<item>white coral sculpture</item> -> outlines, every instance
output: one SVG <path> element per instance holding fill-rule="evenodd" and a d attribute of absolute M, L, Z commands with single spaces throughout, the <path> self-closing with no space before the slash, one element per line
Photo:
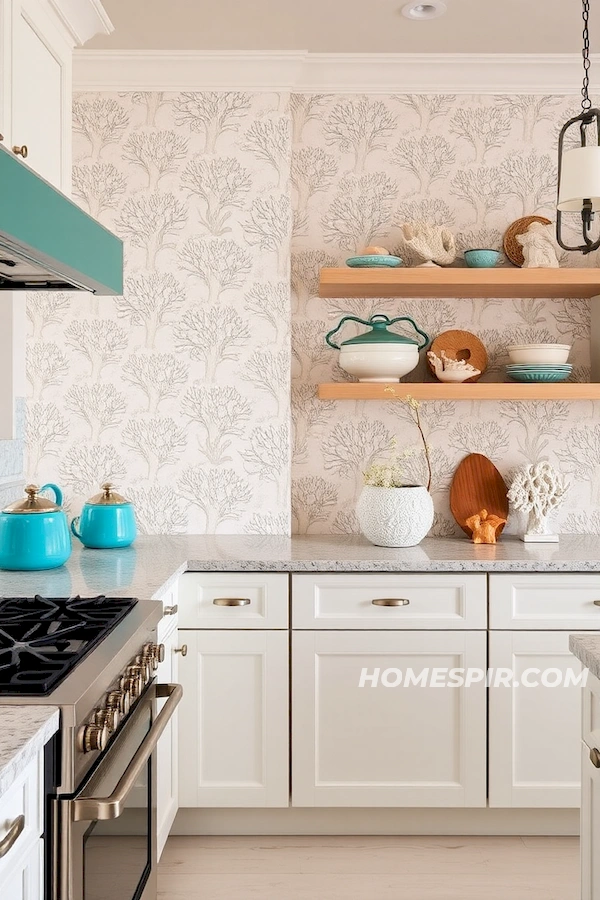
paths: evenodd
<path fill-rule="evenodd" d="M 547 520 L 550 513 L 561 506 L 570 487 L 570 482 L 547 461 L 543 461 L 527 466 L 516 474 L 507 495 L 510 502 L 517 511 L 529 512 L 527 534 L 544 535 L 549 534 Z"/>
<path fill-rule="evenodd" d="M 407 263 L 414 266 L 449 265 L 456 259 L 456 248 L 454 236 L 450 229 L 420 221 L 402 224 L 399 253 Z"/>

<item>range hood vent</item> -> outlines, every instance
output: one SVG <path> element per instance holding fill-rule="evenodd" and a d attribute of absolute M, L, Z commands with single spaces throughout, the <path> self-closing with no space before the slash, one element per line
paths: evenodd
<path fill-rule="evenodd" d="M 85 290 L 101 295 L 121 295 L 123 288 L 123 242 L 88 215 L 67 197 L 35 173 L 14 155 L 0 145 L 0 290 Z"/>

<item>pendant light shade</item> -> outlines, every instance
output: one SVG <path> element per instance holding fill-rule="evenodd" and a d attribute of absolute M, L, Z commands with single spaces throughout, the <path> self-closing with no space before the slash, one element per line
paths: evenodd
<path fill-rule="evenodd" d="M 596 212 L 600 210 L 600 110 L 592 107 L 589 94 L 590 46 L 588 25 L 591 0 L 582 0 L 583 36 L 582 56 L 584 73 L 582 91 L 581 113 L 568 120 L 560 131 L 558 147 L 558 185 L 556 230 L 557 242 L 563 249 L 587 254 L 600 248 L 600 238 L 593 239 L 591 235 L 592 223 Z M 567 244 L 563 235 L 562 213 L 578 213 L 583 242 L 575 246 Z M 572 143 L 572 129 L 579 132 L 579 145 L 565 151 L 565 143 Z"/>
<path fill-rule="evenodd" d="M 584 201 L 590 201 L 592 211 L 600 211 L 600 146 L 580 146 L 563 153 L 557 207 L 562 212 L 582 212 L 584 205 Z"/>

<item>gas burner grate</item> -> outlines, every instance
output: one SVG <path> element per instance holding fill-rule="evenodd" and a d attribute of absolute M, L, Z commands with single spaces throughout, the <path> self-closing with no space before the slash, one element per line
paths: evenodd
<path fill-rule="evenodd" d="M 103 595 L 91 598 L 74 597 L 66 598 L 47 598 L 38 595 L 25 598 L 0 598 L 0 695 L 46 695 L 57 686 L 79 662 L 103 640 L 134 606 L 137 601 L 133 598 L 109 598 Z"/>

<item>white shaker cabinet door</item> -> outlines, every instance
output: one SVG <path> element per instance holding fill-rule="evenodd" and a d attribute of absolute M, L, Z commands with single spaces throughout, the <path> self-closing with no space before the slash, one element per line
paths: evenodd
<path fill-rule="evenodd" d="M 581 685 L 547 687 L 540 683 L 541 671 L 547 669 L 557 670 L 564 676 L 569 669 L 579 674 L 581 664 L 569 651 L 569 634 L 565 632 L 490 632 L 489 665 L 494 671 L 503 668 L 515 674 L 509 685 L 489 686 L 489 801 L 491 807 L 550 808 L 578 807 L 580 800 Z M 540 682 L 538 686 L 528 687 L 522 684 L 522 679 Z M 540 673 L 524 674 L 526 669 L 539 669 Z"/>
<path fill-rule="evenodd" d="M 71 132 L 71 49 L 53 20 L 40 3 L 29 0 L 19 0 L 13 6 L 12 126 L 10 146 L 27 147 L 26 164 L 54 186 L 68 193 L 70 189 Z"/>
<path fill-rule="evenodd" d="M 167 725 L 158 743 L 156 754 L 157 776 L 157 813 L 158 859 L 161 855 L 175 818 L 178 808 L 178 733 L 179 711 L 178 708 Z M 178 632 L 174 621 L 174 626 L 163 640 L 165 651 L 164 661 L 160 665 L 157 672 L 158 683 L 178 683 Z M 159 701 L 159 711 L 167 699 Z"/>
<path fill-rule="evenodd" d="M 401 686 L 388 688 L 383 684 L 359 686 L 362 670 L 412 670 L 417 673 L 424 669 L 486 667 L 486 632 L 458 631 L 440 632 L 399 632 L 299 631 L 292 634 L 292 805 L 307 807 L 483 807 L 486 801 L 486 691 L 483 681 L 468 687 Z M 389 683 L 395 680 L 394 672 L 383 676 Z"/>
<path fill-rule="evenodd" d="M 179 807 L 287 807 L 289 803 L 289 747 L 288 702 L 289 640 L 287 631 L 184 630 L 179 630 L 179 642 L 187 645 L 187 655 L 180 659 L 179 675 L 184 693 L 179 713 Z"/>
<path fill-rule="evenodd" d="M 43 863 L 44 843 L 41 837 L 25 851 L 11 859 L 9 866 L 4 876 L 0 881 L 0 897 L 4 900 L 41 900 L 44 896 L 44 876 Z"/>
<path fill-rule="evenodd" d="M 582 900 L 600 900 L 600 769 L 594 762 L 600 762 L 597 755 L 597 750 L 591 749 L 583 742 L 581 748 L 581 765 L 582 779 L 581 802 L 581 896 Z"/>

